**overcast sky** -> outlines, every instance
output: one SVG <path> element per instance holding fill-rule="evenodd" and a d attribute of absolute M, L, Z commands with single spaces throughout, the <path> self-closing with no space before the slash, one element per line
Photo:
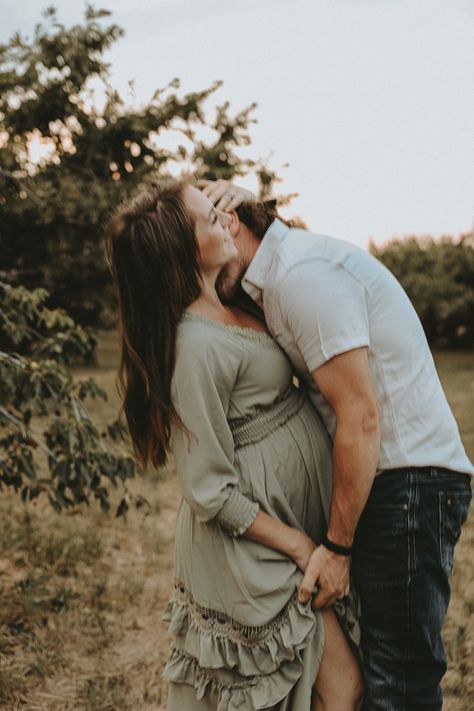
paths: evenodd
<path fill-rule="evenodd" d="M 472 228 L 474 217 L 474 42 L 474 0 L 170 0 L 102 0 L 94 5 L 114 10 L 112 18 L 127 33 L 107 55 L 112 65 L 112 83 L 125 93 L 130 79 L 135 81 L 138 99 L 145 100 L 175 77 L 180 77 L 184 91 L 208 88 L 216 78 L 225 81 L 213 102 L 229 101 L 234 112 L 255 101 L 258 123 L 251 128 L 253 157 L 265 157 L 273 153 L 271 164 L 284 179 L 278 191 L 301 193 L 289 210 L 304 217 L 312 229 L 366 246 L 369 236 L 377 242 L 407 234 L 457 235 Z M 28 36 L 47 3 L 23 0 L 1 0 L 0 42 L 5 42 L 16 29 Z M 80 20 L 85 4 L 79 0 L 56 0 L 60 18 L 66 24 Z"/>

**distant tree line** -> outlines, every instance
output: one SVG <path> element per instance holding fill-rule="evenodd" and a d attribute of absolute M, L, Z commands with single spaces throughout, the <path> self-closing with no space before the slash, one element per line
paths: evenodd
<path fill-rule="evenodd" d="M 459 348 L 474 346 L 474 232 L 462 236 L 459 240 L 447 237 L 436 240 L 428 237 L 422 238 L 409 238 L 393 240 L 382 246 L 370 245 L 370 251 L 387 266 L 402 284 L 413 304 L 421 320 L 429 342 L 434 346 Z"/>

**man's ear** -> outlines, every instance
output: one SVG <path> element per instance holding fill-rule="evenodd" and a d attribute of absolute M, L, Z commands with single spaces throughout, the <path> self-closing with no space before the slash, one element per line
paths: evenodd
<path fill-rule="evenodd" d="M 239 235 L 241 225 L 240 220 L 236 211 L 232 210 L 227 213 L 231 219 L 231 221 L 228 226 L 229 231 L 232 237 L 235 238 Z"/>

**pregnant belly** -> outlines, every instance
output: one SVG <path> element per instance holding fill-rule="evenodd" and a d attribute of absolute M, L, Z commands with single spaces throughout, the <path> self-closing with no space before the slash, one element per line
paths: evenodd
<path fill-rule="evenodd" d="M 183 501 L 178 514 L 176 541 L 176 578 L 200 605 L 220 610 L 234 619 L 247 624 L 266 624 L 285 606 L 294 595 L 302 575 L 292 560 L 283 553 L 241 537 L 234 538 L 213 521 L 200 523 L 187 503 Z M 235 449 L 235 465 L 239 475 L 241 492 L 259 503 L 261 509 L 291 525 L 304 530 L 318 543 L 325 528 L 331 493 L 331 455 L 329 439 L 312 405 L 307 403 L 283 425 L 258 441 Z"/>
<path fill-rule="evenodd" d="M 324 532 L 329 512 L 332 488 L 331 444 L 323 423 L 311 403 L 306 402 L 299 412 L 277 429 L 258 441 L 236 449 L 235 463 L 240 477 L 241 491 L 259 503 L 262 509 L 289 524 L 303 529 L 315 540 L 319 540 Z"/>

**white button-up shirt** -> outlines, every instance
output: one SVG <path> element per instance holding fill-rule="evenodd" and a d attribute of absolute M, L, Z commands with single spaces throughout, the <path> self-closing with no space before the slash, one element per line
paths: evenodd
<path fill-rule="evenodd" d="M 332 357 L 355 348 L 367 347 L 369 367 L 379 407 L 381 424 L 381 442 L 378 470 L 403 467 L 436 466 L 473 474 L 474 468 L 464 450 L 456 423 L 441 386 L 423 329 L 415 310 L 398 281 L 376 258 L 359 248 L 344 241 L 287 226 L 277 218 L 267 231 L 243 279 L 243 288 L 263 310 L 269 330 L 289 357 L 297 373 L 310 387 L 311 398 L 323 417 L 331 435 L 335 430 L 335 414 L 314 383 L 311 374 Z"/>

